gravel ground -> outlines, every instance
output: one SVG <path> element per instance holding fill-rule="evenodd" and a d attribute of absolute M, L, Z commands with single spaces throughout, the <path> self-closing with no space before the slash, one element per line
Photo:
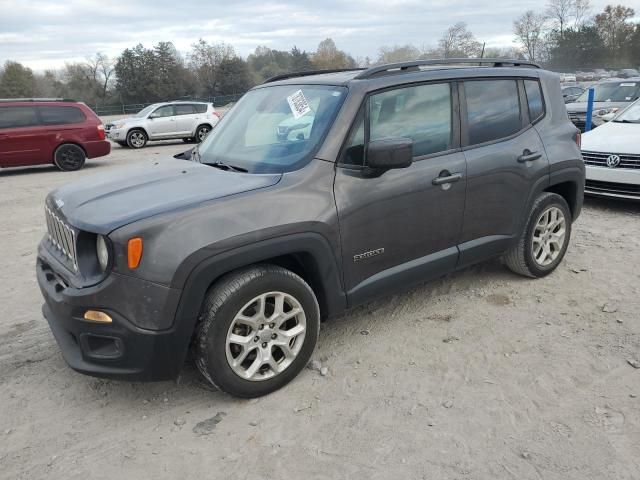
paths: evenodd
<path fill-rule="evenodd" d="M 0 171 L 0 208 L 4 227 L 0 232 L 1 267 L 0 295 L 0 479 L 216 478 L 261 479 L 273 478 L 354 479 L 606 479 L 640 479 L 640 272 L 640 205 L 588 200 L 576 226 L 566 259 L 554 274 L 542 280 L 525 280 L 506 271 L 498 261 L 489 262 L 353 310 L 323 324 L 314 365 L 283 390 L 255 401 L 238 400 L 209 389 L 192 365 L 186 365 L 179 381 L 147 384 L 99 380 L 73 373 L 66 365 L 40 312 L 41 300 L 34 273 L 36 245 L 44 233 L 43 201 L 47 192 L 63 183 L 158 155 L 174 154 L 185 149 L 184 143 L 170 142 L 135 152 L 114 146 L 111 156 L 91 161 L 79 173 L 61 173 L 52 168 Z"/>

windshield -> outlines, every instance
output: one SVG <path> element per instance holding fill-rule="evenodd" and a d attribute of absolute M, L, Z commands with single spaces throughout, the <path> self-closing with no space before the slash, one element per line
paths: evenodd
<path fill-rule="evenodd" d="M 594 102 L 628 102 L 638 99 L 640 87 L 640 82 L 617 82 L 615 83 L 607 83 L 596 85 L 594 93 Z M 577 102 L 588 102 L 588 90 L 584 90 L 586 91 L 576 99 Z"/>
<path fill-rule="evenodd" d="M 137 113 L 134 117 L 140 118 L 144 117 L 150 113 L 152 111 L 153 111 L 156 106 L 155 103 L 154 105 L 150 105 L 146 107 L 142 110 Z"/>
<path fill-rule="evenodd" d="M 640 101 L 638 101 L 628 107 L 619 114 L 614 120 L 616 122 L 640 123 Z"/>
<path fill-rule="evenodd" d="M 235 167 L 245 169 L 251 173 L 280 173 L 298 169 L 310 161 L 318 150 L 346 95 L 347 89 L 343 87 L 316 85 L 286 85 L 261 88 L 248 92 L 233 108 L 210 133 L 198 149 L 200 162 L 209 164 L 222 163 Z"/>

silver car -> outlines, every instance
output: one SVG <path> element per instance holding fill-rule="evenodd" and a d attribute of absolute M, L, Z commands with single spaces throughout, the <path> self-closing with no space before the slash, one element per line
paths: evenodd
<path fill-rule="evenodd" d="M 603 125 L 606 121 L 604 116 L 621 110 L 640 97 L 640 78 L 628 78 L 630 79 L 606 80 L 595 85 L 592 121 L 593 128 Z M 583 132 L 585 131 L 589 91 L 585 90 L 574 102 L 567 104 L 567 110 L 571 121 Z"/>
<path fill-rule="evenodd" d="M 153 104 L 145 108 L 132 117 L 114 121 L 105 125 L 108 138 L 122 146 L 127 146 L 131 148 L 143 148 L 148 141 L 174 139 L 182 139 L 186 141 L 202 141 L 220 119 L 220 115 L 216 112 L 214 107 L 211 103 L 197 102 L 177 101 Z"/>

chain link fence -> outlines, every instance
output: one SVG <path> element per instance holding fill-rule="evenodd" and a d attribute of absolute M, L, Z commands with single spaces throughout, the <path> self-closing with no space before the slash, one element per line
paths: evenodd
<path fill-rule="evenodd" d="M 137 113 L 144 108 L 155 103 L 162 103 L 160 102 L 154 102 L 152 103 L 127 104 L 100 106 L 91 106 L 92 110 L 99 116 L 124 115 L 132 115 Z M 211 103 L 216 107 L 221 107 L 237 101 L 244 93 L 210 97 L 198 97 L 186 96 L 172 99 L 172 101 L 198 101 Z"/>

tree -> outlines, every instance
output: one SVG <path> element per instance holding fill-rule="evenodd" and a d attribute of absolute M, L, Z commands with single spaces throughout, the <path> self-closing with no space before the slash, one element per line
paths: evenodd
<path fill-rule="evenodd" d="M 575 4 L 575 0 L 549 0 L 547 4 L 546 15 L 553 22 L 555 27 L 559 30 L 560 37 L 563 37 L 565 29 L 576 12 Z"/>
<path fill-rule="evenodd" d="M 35 97 L 37 94 L 37 87 L 34 75 L 31 69 L 17 62 L 11 61 L 5 61 L 4 68 L 0 77 L 0 97 L 14 98 L 29 97 Z"/>
<path fill-rule="evenodd" d="M 295 46 L 291 50 L 290 69 L 292 72 L 296 72 L 309 71 L 313 69 L 313 65 L 310 58 L 308 53 L 306 51 L 302 51 Z"/>
<path fill-rule="evenodd" d="M 218 84 L 220 80 L 219 72 L 221 64 L 225 61 L 236 57 L 234 48 L 230 45 L 224 43 L 214 44 L 210 44 L 201 38 L 198 42 L 192 45 L 192 50 L 189 56 L 189 66 L 196 77 L 198 94 L 204 96 L 214 96 L 219 88 Z"/>
<path fill-rule="evenodd" d="M 421 54 L 419 49 L 412 45 L 407 45 L 401 46 L 395 45 L 397 46 L 390 47 L 384 46 L 379 48 L 377 64 L 383 64 L 400 62 L 414 60 L 420 58 Z"/>
<path fill-rule="evenodd" d="M 240 57 L 234 56 L 235 57 L 224 59 L 220 64 L 218 70 L 218 81 L 215 95 L 230 95 L 239 93 L 243 93 L 252 86 L 250 73 L 247 62 Z"/>
<path fill-rule="evenodd" d="M 473 34 L 467 29 L 467 25 L 463 22 L 459 22 L 447 29 L 438 43 L 441 53 L 444 58 L 464 58 L 480 56 L 482 44 L 476 40 Z"/>
<path fill-rule="evenodd" d="M 94 82 L 98 87 L 97 96 L 104 102 L 106 98 L 108 90 L 112 82 L 114 71 L 114 63 L 108 56 L 98 51 L 93 57 L 86 58 L 86 66 Z"/>
<path fill-rule="evenodd" d="M 574 10 L 573 14 L 574 20 L 574 28 L 579 29 L 584 26 L 587 22 L 591 11 L 591 7 L 590 0 L 574 0 L 573 5 Z"/>
<path fill-rule="evenodd" d="M 607 63 L 608 57 L 607 50 L 602 39 L 598 34 L 597 29 L 593 26 L 584 26 L 578 29 L 568 28 L 564 33 L 564 37 L 557 36 L 551 43 L 549 51 L 549 66 L 561 69 L 572 69 L 601 67 Z"/>
<path fill-rule="evenodd" d="M 635 15 L 635 11 L 631 8 L 620 5 L 615 6 L 609 5 L 605 7 L 604 12 L 595 16 L 594 23 L 599 34 L 606 46 L 615 57 L 624 47 L 624 45 L 634 32 L 634 25 L 627 22 Z"/>
<path fill-rule="evenodd" d="M 312 64 L 318 69 L 336 69 L 353 68 L 357 65 L 354 59 L 343 51 L 338 49 L 335 43 L 331 38 L 328 38 L 319 43 L 317 50 L 312 57 Z"/>
<path fill-rule="evenodd" d="M 516 41 L 521 47 L 528 60 L 534 61 L 538 61 L 542 59 L 542 54 L 545 47 L 544 29 L 547 20 L 545 15 L 529 10 L 514 21 L 514 33 L 516 37 Z"/>

